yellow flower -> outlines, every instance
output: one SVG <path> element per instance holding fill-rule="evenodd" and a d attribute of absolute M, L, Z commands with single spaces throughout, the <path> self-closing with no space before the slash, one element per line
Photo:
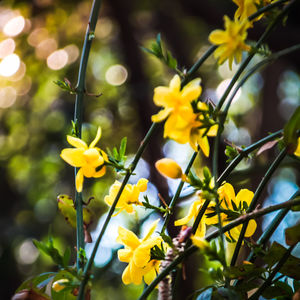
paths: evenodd
<path fill-rule="evenodd" d="M 175 179 L 182 178 L 183 174 L 181 167 L 173 160 L 169 158 L 165 158 L 158 160 L 155 164 L 156 169 L 164 176 L 170 178 Z"/>
<path fill-rule="evenodd" d="M 99 148 L 95 147 L 100 139 L 101 135 L 101 128 L 99 127 L 95 138 L 89 146 L 82 140 L 78 138 L 67 135 L 67 140 L 69 144 L 76 148 L 69 148 L 63 149 L 60 155 L 62 159 L 66 161 L 70 165 L 79 169 L 76 176 L 76 188 L 77 192 L 81 192 L 83 187 L 84 177 L 92 177 L 97 178 L 101 177 L 105 174 L 106 170 L 104 164 L 108 159 L 106 153 Z"/>
<path fill-rule="evenodd" d="M 253 192 L 247 189 L 241 189 L 236 196 L 234 189 L 232 185 L 228 183 L 224 183 L 218 190 L 219 198 L 222 202 L 221 203 L 221 207 L 225 209 L 229 209 L 234 211 L 234 206 L 233 208 L 232 201 L 238 209 L 239 207 L 239 212 L 243 214 L 243 213 L 247 212 L 243 208 L 244 201 L 249 208 L 251 202 L 254 195 Z M 234 240 L 238 239 L 242 228 L 242 224 L 238 226 L 225 233 L 229 238 L 233 238 Z M 245 234 L 245 237 L 249 237 L 253 235 L 255 231 L 257 226 L 256 222 L 253 219 L 249 221 Z M 223 217 L 224 221 L 224 226 L 231 221 Z"/>
<path fill-rule="evenodd" d="M 235 18 L 239 18 L 242 20 L 246 19 L 251 15 L 255 13 L 258 9 L 258 5 L 262 4 L 264 6 L 271 3 L 273 1 L 269 0 L 233 0 L 233 1 L 238 7 L 238 8 L 235 13 Z M 263 14 L 256 19 L 257 20 L 259 20 L 263 15 Z"/>
<path fill-rule="evenodd" d="M 161 122 L 169 116 L 178 114 L 182 114 L 182 110 L 185 110 L 186 107 L 191 108 L 191 102 L 197 99 L 200 95 L 202 90 L 200 86 L 200 78 L 196 78 L 190 82 L 181 90 L 181 84 L 180 77 L 176 74 L 170 82 L 169 87 L 159 86 L 154 89 L 154 96 L 153 100 L 156 105 L 164 108 L 157 114 L 152 116 L 152 122 Z M 166 123 L 169 121 L 167 119 Z"/>
<path fill-rule="evenodd" d="M 300 136 L 298 139 L 298 142 L 296 150 L 295 149 L 294 155 L 298 156 L 299 158 L 300 156 Z"/>
<path fill-rule="evenodd" d="M 224 16 L 225 30 L 215 30 L 210 34 L 209 39 L 211 43 L 219 46 L 214 53 L 215 58 L 218 59 L 219 64 L 223 64 L 228 58 L 230 70 L 232 67 L 233 58 L 238 63 L 242 60 L 242 51 L 250 51 L 251 47 L 245 43 L 247 36 L 247 29 L 252 25 L 247 19 L 240 21 L 237 19 L 231 21 L 228 16 Z"/>
<path fill-rule="evenodd" d="M 204 250 L 204 251 L 209 248 L 209 243 L 203 238 L 196 235 L 192 235 L 194 236 L 191 236 L 191 239 L 194 245 L 195 245 L 202 250 Z"/>
<path fill-rule="evenodd" d="M 202 113 L 195 114 L 191 106 L 183 108 L 180 114 L 172 114 L 168 119 L 165 125 L 164 133 L 164 137 L 168 137 L 176 141 L 176 142 L 184 144 L 189 142 L 194 151 L 198 151 L 198 147 L 199 145 L 205 156 L 209 156 L 210 149 L 208 140 L 207 136 L 211 136 L 215 136 L 217 132 L 217 125 L 213 125 L 209 130 L 206 136 L 203 136 L 206 130 L 205 128 L 198 128 L 203 125 L 201 121 L 203 117 Z M 198 102 L 198 108 L 202 110 L 208 110 L 208 106 L 202 102 Z"/>
<path fill-rule="evenodd" d="M 160 246 L 163 241 L 160 236 L 156 237 L 151 237 L 155 230 L 159 221 L 160 220 L 156 220 L 150 227 L 145 237 L 141 241 L 133 232 L 121 227 L 118 228 L 118 233 L 117 242 L 122 244 L 126 247 L 118 251 L 118 257 L 120 261 L 128 263 L 128 265 L 123 272 L 122 276 L 122 280 L 124 284 L 128 284 L 133 283 L 137 285 L 141 283 L 143 278 L 147 285 L 152 282 L 159 270 L 159 266 L 160 262 L 157 260 L 151 259 L 151 249 L 155 246 Z"/>
<path fill-rule="evenodd" d="M 176 226 L 180 226 L 188 224 L 193 218 L 195 222 L 195 220 L 204 202 L 204 200 L 200 198 L 198 200 L 194 201 L 189 209 L 188 214 L 184 217 L 180 219 L 175 221 L 174 224 Z M 206 227 L 205 222 L 206 224 L 206 218 L 204 214 L 199 224 L 195 235 L 200 238 L 204 237 L 206 232 Z"/>
<path fill-rule="evenodd" d="M 131 213 L 134 212 L 133 204 L 138 205 L 142 205 L 142 204 L 139 200 L 139 196 L 141 192 L 145 192 L 147 188 L 147 186 L 148 180 L 143 178 L 138 181 L 136 185 L 126 184 L 126 185 L 117 203 L 116 208 L 120 208 L 119 212 L 118 213 L 113 216 L 115 216 L 123 210 L 126 210 L 127 213 Z M 121 186 L 121 182 L 117 181 L 115 181 L 115 182 L 110 188 L 109 193 L 110 194 L 105 196 L 104 201 L 110 206 L 112 205 L 118 193 Z"/>

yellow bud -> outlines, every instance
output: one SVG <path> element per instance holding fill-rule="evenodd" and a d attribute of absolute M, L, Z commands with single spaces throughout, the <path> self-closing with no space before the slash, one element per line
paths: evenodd
<path fill-rule="evenodd" d="M 202 102 L 198 102 L 197 107 L 199 110 L 208 111 L 208 107 L 206 103 Z"/>
<path fill-rule="evenodd" d="M 165 158 L 158 160 L 155 164 L 156 169 L 164 176 L 167 177 L 174 179 L 182 178 L 183 173 L 181 167 L 173 160 L 169 158 Z"/>
<path fill-rule="evenodd" d="M 69 281 L 68 279 L 62 279 L 55 281 L 52 285 L 52 289 L 56 292 L 60 292 L 62 290 L 66 287 L 65 284 L 66 283 L 70 282 Z"/>
<path fill-rule="evenodd" d="M 212 189 L 215 187 L 215 182 L 214 177 L 212 177 L 209 184 L 209 188 Z"/>
<path fill-rule="evenodd" d="M 137 182 L 137 186 L 138 188 L 141 192 L 145 192 L 147 189 L 148 180 L 143 178 L 142 178 Z"/>

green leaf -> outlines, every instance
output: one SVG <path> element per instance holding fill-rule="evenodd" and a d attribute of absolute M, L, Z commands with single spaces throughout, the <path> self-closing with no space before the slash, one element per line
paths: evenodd
<path fill-rule="evenodd" d="M 167 53 L 166 62 L 169 67 L 173 69 L 176 69 L 177 67 L 177 61 L 172 55 L 170 51 L 167 51 Z"/>
<path fill-rule="evenodd" d="M 293 291 L 291 287 L 286 283 L 278 281 L 273 285 L 268 287 L 267 287 L 262 294 L 263 297 L 267 299 L 273 299 L 279 297 L 289 297 L 289 299 L 291 299 L 293 295 Z"/>
<path fill-rule="evenodd" d="M 231 266 L 229 267 L 224 271 L 225 275 L 231 279 L 249 279 L 252 277 L 256 277 L 266 271 L 266 269 L 257 267 L 255 264 L 242 264 L 244 265 L 236 266 Z"/>
<path fill-rule="evenodd" d="M 297 147 L 297 143 L 298 137 L 297 131 L 300 129 L 300 105 L 295 111 L 290 119 L 284 127 L 284 131 L 283 135 L 285 144 L 288 148 L 288 152 L 291 154 L 294 152 Z"/>
<path fill-rule="evenodd" d="M 74 88 L 71 85 L 71 84 L 67 78 L 65 78 L 64 81 L 59 80 L 55 81 L 54 80 L 54 84 L 58 85 L 60 88 L 70 93 L 70 94 L 74 94 L 76 93 Z"/>
<path fill-rule="evenodd" d="M 294 211 L 300 211 L 300 205 L 294 205 L 296 206 L 292 206 L 291 210 Z M 300 196 L 298 196 L 293 199 L 295 200 L 300 200 Z"/>
<path fill-rule="evenodd" d="M 122 138 L 120 145 L 120 149 L 119 152 L 121 160 L 122 160 L 123 156 L 124 158 L 125 156 L 127 141 L 127 137 L 123 137 L 125 138 Z"/>
<path fill-rule="evenodd" d="M 225 155 L 229 158 L 225 161 L 229 163 L 230 162 L 237 156 L 239 155 L 239 152 L 236 147 L 231 146 L 227 145 L 225 151 Z"/>
<path fill-rule="evenodd" d="M 285 230 L 285 238 L 287 245 L 293 245 L 297 244 L 300 240 L 300 223 L 297 224 L 297 225 L 290 227 Z"/>
<path fill-rule="evenodd" d="M 46 280 L 51 279 L 58 273 L 54 272 L 46 272 L 48 273 L 43 273 L 36 276 L 28 279 L 25 281 L 17 288 L 16 293 L 22 290 L 27 289 L 34 288 L 39 286 L 39 288 L 42 288 L 41 284 L 46 281 Z"/>
<path fill-rule="evenodd" d="M 196 299 L 197 300 L 210 300 L 212 299 L 213 289 L 214 288 L 211 288 L 207 289 L 199 295 L 198 296 Z"/>
<path fill-rule="evenodd" d="M 203 173 L 204 177 L 207 181 L 210 181 L 211 177 L 211 173 L 208 167 L 204 167 L 203 169 Z"/>

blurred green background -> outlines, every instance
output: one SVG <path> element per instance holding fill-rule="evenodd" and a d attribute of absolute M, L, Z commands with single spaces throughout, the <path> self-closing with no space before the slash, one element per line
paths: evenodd
<path fill-rule="evenodd" d="M 69 244 L 73 250 L 75 244 L 75 232 L 58 212 L 56 198 L 59 193 L 74 195 L 74 170 L 59 158 L 60 150 L 67 147 L 66 136 L 71 130 L 75 96 L 62 91 L 53 81 L 66 79 L 76 86 L 80 55 L 92 1 L 56 0 L 8 1 L 0 2 L 0 174 L 1 208 L 0 254 L 1 270 L 0 281 L 1 299 L 9 299 L 20 283 L 26 278 L 55 268 L 47 257 L 39 254 L 31 242 L 32 238 L 42 240 L 46 238 L 50 226 L 57 246 L 63 250 Z M 191 0 L 139 1 L 110 0 L 103 2 L 88 65 L 86 85 L 87 92 L 93 94 L 103 93 L 101 97 L 85 96 L 83 138 L 89 143 L 94 137 L 98 126 L 102 127 L 103 133 L 100 143 L 100 148 L 118 146 L 123 135 L 128 137 L 128 160 L 134 154 L 150 125 L 151 115 L 157 111 L 152 102 L 153 90 L 155 86 L 167 84 L 174 74 L 156 59 L 141 51 L 140 46 L 149 46 L 160 31 L 165 46 L 172 51 L 181 68 L 189 68 L 209 46 L 207 37 L 212 30 L 223 27 L 223 14 L 234 15 L 235 6 L 231 1 L 213 0 L 204 2 Z M 234 102 L 223 137 L 238 145 L 248 145 L 271 132 L 281 129 L 293 111 L 300 103 L 300 53 L 293 53 L 268 67 L 251 79 L 242 89 Z M 149 222 L 148 213 L 141 209 L 137 215 L 144 220 L 139 227 L 136 216 L 127 216 L 123 213 L 114 219 L 96 259 L 97 269 L 95 274 L 93 299 L 135 299 L 143 287 L 124 286 L 120 280 L 124 266 L 116 258 L 116 250 L 119 246 L 114 241 L 118 224 L 130 227 L 141 233 Z M 158 203 L 158 191 L 168 202 L 178 182 L 164 180 L 153 168 L 154 162 L 164 156 L 174 157 L 183 167 L 191 155 L 190 147 L 163 140 L 161 127 L 157 132 L 136 171 L 137 175 L 132 178 L 133 184 L 142 175 L 150 180 L 148 191 L 149 198 Z M 299 186 L 299 162 L 287 157 L 276 173 L 264 195 L 267 204 L 285 201 Z M 226 65 L 218 67 L 214 58 L 209 58 L 197 75 L 202 78 L 203 92 L 202 98 L 216 102 L 226 87 L 236 67 L 231 72 Z M 253 160 L 244 162 L 229 180 L 238 188 L 242 186 L 254 190 L 277 150 L 273 148 Z M 85 180 L 84 199 L 94 196 L 91 206 L 96 216 L 92 229 L 94 238 L 108 208 L 102 200 L 117 176 L 112 170 L 99 180 Z M 300 42 L 298 13 L 300 6 L 299 1 L 289 16 L 286 26 L 281 26 L 270 36 L 268 43 L 271 51 L 277 51 Z M 198 260 L 204 264 L 202 257 L 195 255 L 187 261 L 187 277 L 178 293 L 178 300 L 190 294 L 207 280 L 193 261 Z M 262 20 L 250 31 L 249 38 L 255 40 L 260 36 L 265 25 Z M 223 154 L 220 158 L 220 170 L 225 169 L 226 159 Z M 197 165 L 200 170 L 204 163 L 210 165 L 209 161 L 199 158 Z M 282 227 L 273 238 L 283 240 Z M 179 229 L 169 226 L 169 233 L 174 236 Z M 295 222 L 295 214 L 286 221 L 289 225 Z M 268 224 L 268 220 L 263 221 L 257 234 Z M 188 200 L 180 205 L 187 208 Z M 91 248 L 89 244 L 86 249 L 88 254 Z M 221 155 L 226 145 L 222 144 Z M 262 59 L 258 56 L 253 63 Z M 150 219 L 157 218 L 151 214 Z"/>

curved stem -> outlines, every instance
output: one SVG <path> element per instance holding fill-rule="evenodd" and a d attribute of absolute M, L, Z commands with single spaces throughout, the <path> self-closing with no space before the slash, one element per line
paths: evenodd
<path fill-rule="evenodd" d="M 300 198 L 295 199 L 291 200 L 275 205 L 271 206 L 258 210 L 252 212 L 244 215 L 227 224 L 223 228 L 223 232 L 226 232 L 250 220 L 251 219 L 255 219 L 264 215 L 281 209 L 288 208 L 295 206 L 300 204 Z M 147 298 L 152 291 L 162 279 L 166 276 L 179 264 L 183 261 L 185 257 L 187 257 L 199 249 L 193 245 L 188 248 L 182 253 L 165 269 L 160 273 L 158 275 L 144 291 L 142 295 L 137 299 L 142 300 Z M 215 231 L 209 234 L 205 238 L 208 242 L 219 236 L 220 233 L 219 230 L 215 230 Z"/>
<path fill-rule="evenodd" d="M 269 181 L 271 177 L 278 167 L 282 160 L 283 160 L 287 153 L 287 149 L 285 147 L 276 158 L 271 165 L 264 176 L 260 183 L 255 192 L 252 200 L 247 212 L 250 212 L 254 210 L 257 204 L 258 200 L 261 195 L 264 188 Z M 231 266 L 235 266 L 234 265 L 237 259 L 244 237 L 248 224 L 248 222 L 245 222 L 241 230 L 232 258 L 231 262 Z"/>
<path fill-rule="evenodd" d="M 95 0 L 93 4 L 90 16 L 89 23 L 86 31 L 84 43 L 80 62 L 77 85 L 76 88 L 76 98 L 75 103 L 74 122 L 78 131 L 78 137 L 81 138 L 83 111 L 83 104 L 85 88 L 85 82 L 86 72 L 92 40 L 93 40 L 92 35 L 95 29 L 97 22 L 100 8 L 101 4 L 101 0 Z M 80 255 L 80 249 L 84 249 L 84 240 L 83 217 L 83 206 L 82 193 L 75 192 L 76 223 L 77 250 L 77 269 L 80 269 L 82 266 Z M 79 169 L 75 168 L 75 179 L 77 174 L 78 170 Z"/>
<path fill-rule="evenodd" d="M 184 183 L 184 181 L 181 181 L 178 186 L 176 191 L 170 203 L 169 208 L 171 209 L 171 213 L 173 213 L 173 211 L 172 211 L 176 204 L 182 190 Z M 189 175 L 188 174 L 197 156 L 198 152 L 194 152 L 193 156 L 191 158 L 185 171 L 185 175 Z M 163 226 L 161 230 L 161 233 L 164 233 L 170 220 L 171 214 L 168 214 L 165 219 L 164 222 Z"/>

